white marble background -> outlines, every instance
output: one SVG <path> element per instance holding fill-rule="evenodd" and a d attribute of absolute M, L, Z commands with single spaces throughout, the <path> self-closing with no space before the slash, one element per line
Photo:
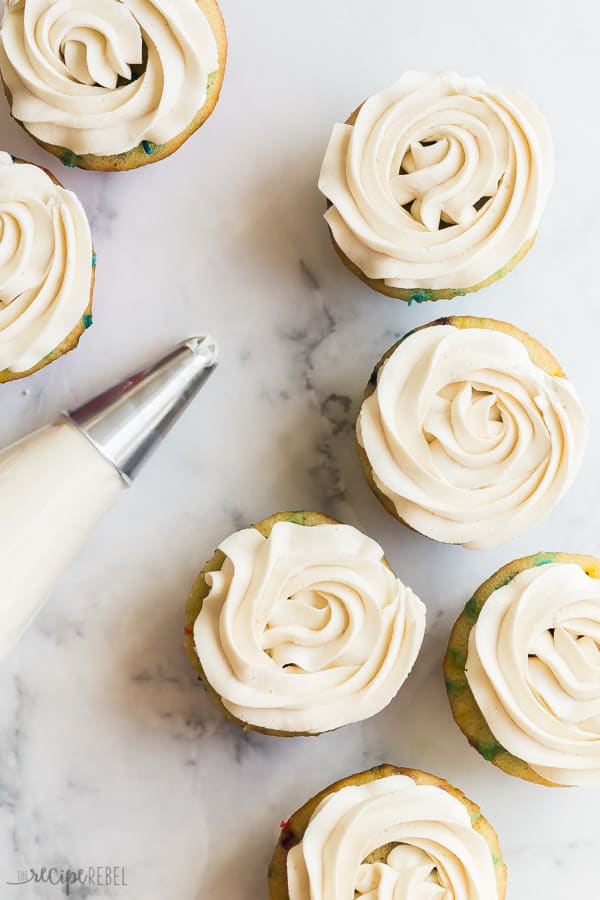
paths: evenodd
<path fill-rule="evenodd" d="M 548 790 L 504 776 L 470 749 L 450 717 L 440 668 L 449 628 L 473 589 L 498 566 L 519 555 L 549 549 L 600 554 L 598 362 L 600 311 L 595 283 L 600 241 L 597 66 L 600 17 L 592 0 L 525 0 L 401 3 L 395 0 L 222 1 L 231 45 L 223 97 L 211 122 L 171 159 L 136 173 L 101 175 L 66 169 L 42 151 L 10 120 L 4 100 L 0 109 L 1 148 L 46 165 L 81 196 L 91 219 L 98 258 L 95 323 L 75 353 L 27 381 L 1 387 L 0 444 L 26 433 L 188 334 L 210 329 L 222 342 L 225 357 L 218 372 L 132 491 L 121 499 L 0 674 L 0 897 L 17 900 L 58 897 L 58 889 L 4 886 L 21 867 L 125 865 L 129 887 L 76 893 L 99 900 L 259 900 L 266 897 L 266 870 L 281 819 L 331 780 L 385 760 L 441 773 L 476 799 L 499 832 L 509 869 L 509 900 L 600 898 L 598 795 L 586 790 Z M 528 92 L 547 112 L 556 141 L 557 178 L 536 249 L 508 278 L 469 299 L 410 308 L 371 293 L 342 268 L 329 245 L 315 182 L 330 128 L 367 95 L 393 81 L 406 67 L 453 68 Z M 586 468 L 567 498 L 543 526 L 507 547 L 480 553 L 436 545 L 398 526 L 373 499 L 362 477 L 353 447 L 353 426 L 363 385 L 383 349 L 408 328 L 449 312 L 501 316 L 530 331 L 554 351 L 578 387 L 594 421 Z M 392 563 L 428 605 L 428 633 L 417 667 L 394 704 L 368 723 L 315 739 L 279 740 L 245 733 L 224 721 L 189 669 L 181 648 L 182 606 L 195 574 L 221 538 L 240 526 L 286 508 L 317 508 L 357 525 L 381 541 Z"/>

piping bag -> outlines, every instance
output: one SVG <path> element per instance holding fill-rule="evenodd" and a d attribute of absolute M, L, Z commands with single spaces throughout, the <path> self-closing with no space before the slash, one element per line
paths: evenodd
<path fill-rule="evenodd" d="M 189 338 L 149 368 L 137 372 L 80 407 L 63 414 L 56 422 L 23 438 L 0 453 L 0 660 L 4 659 L 38 613 L 58 579 L 79 552 L 101 518 L 133 479 L 217 366 L 220 352 L 215 340 L 210 336 Z"/>

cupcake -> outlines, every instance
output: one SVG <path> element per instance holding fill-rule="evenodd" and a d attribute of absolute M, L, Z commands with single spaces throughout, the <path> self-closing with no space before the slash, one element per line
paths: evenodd
<path fill-rule="evenodd" d="M 103 171 L 126 171 L 161 159 L 176 151 L 207 119 L 217 103 L 223 79 L 227 48 L 225 26 L 216 0 L 179 0 L 167 3 L 162 0 L 96 0 L 7 0 L 7 8 L 0 34 L 0 70 L 14 117 L 38 143 L 67 165 Z"/>
<path fill-rule="evenodd" d="M 385 354 L 370 379 L 357 423 L 359 453 L 368 482 L 388 512 L 411 528 L 435 540 L 477 549 L 493 547 L 511 539 L 540 523 L 570 487 L 581 465 L 587 441 L 587 421 L 579 399 L 553 356 L 533 338 L 508 323 L 473 317 L 454 317 L 438 320 L 408 334 Z"/>
<path fill-rule="evenodd" d="M 426 610 L 420 600 L 394 576 L 379 545 L 356 529 L 314 512 L 279 513 L 224 540 L 201 572 L 188 599 L 185 620 L 185 645 L 189 658 L 226 715 L 245 728 L 277 736 L 314 735 L 371 717 L 389 704 L 412 669 L 423 640 Z"/>
<path fill-rule="evenodd" d="M 0 152 L 0 382 L 6 382 L 25 377 L 47 365 L 76 346 L 82 334 L 92 323 L 91 313 L 95 263 L 89 224 L 83 208 L 75 194 L 67 190 L 45 169 Z"/>
<path fill-rule="evenodd" d="M 547 122 L 534 104 L 519 92 L 491 89 L 480 78 L 464 78 L 452 71 L 433 74 L 410 71 L 391 87 L 365 101 L 344 124 L 335 124 L 320 173 L 319 188 L 329 202 L 326 218 L 337 253 L 352 272 L 376 291 L 411 303 L 450 298 L 477 290 L 501 278 L 528 252 L 534 241 L 553 178 L 553 145 Z"/>
<path fill-rule="evenodd" d="M 542 553 L 509 563 L 486 581 L 468 602 L 452 631 L 444 666 L 448 694 L 454 718 L 468 740 L 483 757 L 510 775 L 549 786 L 600 785 L 600 560 L 564 553 Z"/>
<path fill-rule="evenodd" d="M 269 900 L 374 900 L 378 898 L 421 898 L 427 900 L 454 898 L 465 900 L 503 900 L 506 894 L 506 873 L 496 833 L 476 805 L 458 790 L 442 779 L 417 770 L 382 765 L 340 781 L 321 792 L 283 823 L 280 839 L 269 869 Z"/>

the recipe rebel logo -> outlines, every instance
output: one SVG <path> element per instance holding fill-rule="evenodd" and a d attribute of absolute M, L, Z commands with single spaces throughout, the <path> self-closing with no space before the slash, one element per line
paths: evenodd
<path fill-rule="evenodd" d="M 89 866 L 85 868 L 74 869 L 53 867 L 31 868 L 18 870 L 16 880 L 10 880 L 5 883 L 11 886 L 19 886 L 29 884 L 42 884 L 60 888 L 65 895 L 69 896 L 74 889 L 80 887 L 124 887 L 128 885 L 125 868 L 121 866 Z"/>

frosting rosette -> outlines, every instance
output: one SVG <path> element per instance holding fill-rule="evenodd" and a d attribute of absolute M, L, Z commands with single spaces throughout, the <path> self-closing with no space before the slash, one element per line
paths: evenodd
<path fill-rule="evenodd" d="M 222 566 L 203 575 L 208 591 L 193 627 L 194 644 L 203 675 L 227 712 L 240 723 L 271 732 L 316 734 L 373 716 L 392 700 L 412 668 L 421 645 L 425 626 L 425 607 L 418 598 L 398 580 L 386 564 L 380 546 L 351 526 L 336 524 L 299 525 L 289 521 L 276 521 L 266 536 L 255 527 L 235 533 L 220 544 Z"/>
<path fill-rule="evenodd" d="M 418 783 L 406 774 L 391 774 L 365 783 L 349 784 L 326 794 L 311 814 L 301 839 L 287 852 L 286 869 L 289 900 L 357 900 L 497 900 L 505 894 L 497 880 L 491 848 L 483 834 L 474 828 L 466 802 L 446 783 L 428 776 L 429 783 Z"/>
<path fill-rule="evenodd" d="M 195 0 L 44 0 L 9 0 L 1 31 L 0 71 L 12 98 L 12 113 L 33 137 L 50 146 L 67 148 L 74 154 L 112 155 L 125 153 L 145 141 L 164 145 L 188 129 L 207 99 L 209 76 L 219 69 L 218 45 L 206 14 Z"/>
<path fill-rule="evenodd" d="M 464 78 L 452 71 L 436 74 L 408 71 L 397 83 L 367 100 L 346 124 L 335 124 L 320 173 L 319 188 L 331 204 L 325 216 L 337 248 L 367 278 L 391 290 L 458 291 L 472 290 L 503 274 L 533 242 L 553 179 L 553 145 L 547 123 L 533 103 L 520 93 L 489 88 L 481 78 Z M 420 299 L 436 299 L 436 294 L 425 293 Z"/>
<path fill-rule="evenodd" d="M 479 709 L 496 740 L 512 755 L 525 763 L 546 781 L 560 785 L 600 785 L 600 580 L 589 575 L 579 564 L 558 562 L 527 568 L 493 591 L 486 600 L 470 633 L 465 671 L 468 684 Z"/>
<path fill-rule="evenodd" d="M 552 359 L 542 346 L 512 326 L 490 320 L 456 318 L 433 323 L 406 336 L 383 360 L 368 389 L 357 422 L 357 436 L 363 464 L 372 487 L 392 513 L 415 530 L 436 540 L 478 549 L 491 547 L 513 538 L 541 522 L 568 489 L 580 468 L 587 441 L 587 419 L 574 389 L 566 379 L 539 366 L 530 353 L 546 359 Z"/>
<path fill-rule="evenodd" d="M 25 373 L 35 368 L 71 336 L 73 345 L 86 325 L 81 319 L 90 305 L 93 274 L 92 243 L 89 224 L 81 203 L 75 195 L 58 184 L 42 169 L 32 164 L 18 162 L 6 153 L 0 153 L 0 372 Z"/>

